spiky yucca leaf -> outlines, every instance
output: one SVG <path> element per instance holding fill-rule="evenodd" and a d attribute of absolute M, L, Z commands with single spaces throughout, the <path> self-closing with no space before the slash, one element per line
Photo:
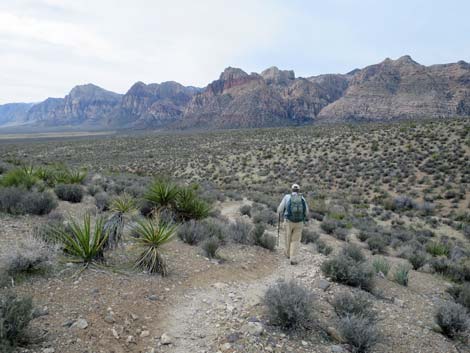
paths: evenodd
<path fill-rule="evenodd" d="M 138 246 L 142 248 L 142 251 L 135 263 L 135 267 L 151 273 L 158 273 L 163 276 L 167 276 L 167 267 L 164 259 L 161 253 L 161 247 L 165 244 L 171 241 L 176 231 L 176 226 L 160 222 L 154 219 L 146 219 L 138 222 L 132 231 L 139 236 L 136 241 Z"/>
<path fill-rule="evenodd" d="M 102 217 L 97 218 L 93 231 L 91 225 L 91 218 L 89 214 L 85 214 L 82 225 L 75 220 L 71 219 L 68 227 L 64 229 L 62 228 L 55 228 L 55 237 L 64 247 L 64 251 L 69 255 L 76 258 L 78 260 L 87 263 L 95 261 L 101 261 L 104 259 L 103 254 L 103 247 L 108 237 L 108 232 L 104 230 L 104 221 Z"/>
<path fill-rule="evenodd" d="M 126 193 L 124 193 L 112 199 L 110 207 L 110 211 L 111 210 L 115 212 L 119 212 L 124 214 L 127 213 L 132 213 L 136 211 L 137 209 L 137 204 L 134 198 L 130 195 Z"/>
<path fill-rule="evenodd" d="M 174 206 L 179 192 L 179 187 L 175 184 L 170 181 L 165 180 L 161 179 L 156 179 L 150 187 L 144 198 L 154 204 L 157 208 Z"/>
<path fill-rule="evenodd" d="M 186 220 L 191 219 L 202 219 L 208 217 L 208 216 L 212 208 L 203 200 L 199 199 L 194 189 L 188 187 L 180 189 L 177 195 L 176 202 L 176 209 L 182 219 Z"/>

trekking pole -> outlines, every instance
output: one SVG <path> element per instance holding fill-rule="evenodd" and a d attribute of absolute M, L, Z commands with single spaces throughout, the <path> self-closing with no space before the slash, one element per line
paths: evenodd
<path fill-rule="evenodd" d="M 278 213 L 278 219 L 277 236 L 277 247 L 279 247 L 280 241 L 280 227 L 281 215 L 282 214 Z"/>

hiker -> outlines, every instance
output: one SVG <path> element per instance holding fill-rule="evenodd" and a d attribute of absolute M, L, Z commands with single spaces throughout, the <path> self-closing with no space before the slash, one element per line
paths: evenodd
<path fill-rule="evenodd" d="M 285 255 L 290 261 L 291 265 L 295 265 L 299 262 L 297 257 L 301 239 L 302 228 L 306 221 L 308 213 L 308 206 L 306 200 L 300 193 L 300 188 L 298 184 L 293 184 L 291 188 L 292 192 L 291 194 L 286 194 L 283 198 L 277 210 L 280 217 L 283 217 L 285 222 Z"/>

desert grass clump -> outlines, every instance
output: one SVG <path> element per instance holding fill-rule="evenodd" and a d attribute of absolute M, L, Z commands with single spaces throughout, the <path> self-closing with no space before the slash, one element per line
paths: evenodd
<path fill-rule="evenodd" d="M 176 226 L 161 222 L 157 219 L 146 219 L 138 222 L 132 231 L 138 235 L 138 238 L 136 239 L 137 245 L 142 250 L 135 263 L 135 267 L 152 274 L 154 273 L 158 273 L 165 277 L 168 273 L 168 271 L 166 262 L 162 255 L 162 247 L 173 239 L 174 236 L 177 229 Z"/>
<path fill-rule="evenodd" d="M 12 169 L 5 174 L 0 178 L 0 186 L 7 187 L 19 187 L 23 188 L 30 189 L 38 182 L 38 178 L 34 174 L 31 168 L 25 167 L 18 168 Z"/>
<path fill-rule="evenodd" d="M 441 329 L 443 334 L 451 338 L 455 337 L 459 334 L 467 330 L 469 323 L 469 319 L 468 314 L 465 308 L 461 305 L 457 303 L 451 302 L 446 302 L 441 305 L 437 310 L 435 317 L 437 323 Z"/>
<path fill-rule="evenodd" d="M 407 256 L 408 261 L 410 262 L 414 270 L 417 270 L 423 266 L 425 265 L 428 260 L 428 255 L 423 251 L 418 250 L 412 253 Z"/>
<path fill-rule="evenodd" d="M 407 264 L 401 264 L 397 266 L 393 275 L 393 280 L 397 283 L 403 286 L 408 286 L 409 278 L 409 273 L 411 269 L 409 265 Z"/>
<path fill-rule="evenodd" d="M 82 223 L 81 225 L 76 219 L 70 219 L 68 222 L 67 227 L 54 228 L 54 236 L 63 247 L 65 254 L 74 258 L 75 261 L 82 262 L 88 265 L 89 263 L 97 261 L 99 262 L 104 260 L 104 246 L 108 238 L 108 234 L 104 228 L 104 220 L 102 217 L 98 217 L 95 222 L 93 229 L 92 230 L 91 217 L 88 213 L 84 215 Z"/>
<path fill-rule="evenodd" d="M 101 191 L 103 192 L 99 192 L 94 196 L 95 200 L 95 204 L 98 210 L 98 211 L 103 212 L 108 211 L 110 206 L 110 197 L 107 192 Z"/>
<path fill-rule="evenodd" d="M 58 184 L 54 189 L 54 191 L 59 199 L 64 201 L 68 201 L 72 203 L 80 203 L 82 200 L 84 195 L 84 191 L 82 187 L 80 185 L 74 184 Z"/>
<path fill-rule="evenodd" d="M 435 256 L 448 256 L 448 255 L 450 251 L 450 247 L 448 244 L 441 242 L 431 241 L 426 244 L 426 251 L 432 255 Z"/>
<path fill-rule="evenodd" d="M 251 217 L 251 215 L 252 207 L 249 205 L 244 205 L 240 207 L 239 211 L 242 216 L 245 215 L 249 217 Z"/>
<path fill-rule="evenodd" d="M 189 220 L 178 227 L 177 236 L 185 243 L 191 245 L 196 245 L 203 241 L 207 236 L 207 234 L 204 226 L 198 221 L 193 220 Z"/>
<path fill-rule="evenodd" d="M 307 288 L 293 280 L 287 281 L 281 280 L 269 287 L 264 297 L 264 302 L 268 311 L 268 316 L 271 323 L 278 326 L 287 331 L 305 328 L 308 328 L 313 319 L 314 299 L 312 294 Z"/>
<path fill-rule="evenodd" d="M 377 274 L 380 273 L 381 273 L 385 276 L 387 276 L 390 270 L 391 266 L 390 262 L 386 259 L 383 257 L 375 257 L 372 262 L 372 266 Z"/>
<path fill-rule="evenodd" d="M 265 232 L 265 226 L 261 223 L 257 223 L 253 229 L 252 233 L 254 245 L 256 245 L 272 251 L 275 249 L 276 245 L 276 238 L 270 235 Z"/>
<path fill-rule="evenodd" d="M 32 299 L 29 297 L 20 298 L 14 292 L 0 292 L 0 351 L 4 353 L 10 353 L 14 351 L 18 344 L 24 341 L 26 329 L 33 318 L 33 308 Z"/>
<path fill-rule="evenodd" d="M 338 324 L 338 330 L 341 336 L 347 343 L 351 345 L 353 352 L 361 353 L 370 351 L 373 346 L 378 342 L 380 337 L 376 325 L 371 323 L 370 319 L 362 316 L 352 314 L 354 315 L 347 315 L 341 318 Z"/>

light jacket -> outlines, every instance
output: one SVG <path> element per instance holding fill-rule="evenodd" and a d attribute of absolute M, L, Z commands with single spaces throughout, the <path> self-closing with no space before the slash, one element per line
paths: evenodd
<path fill-rule="evenodd" d="M 277 212 L 285 218 L 283 219 L 286 219 L 287 213 L 287 204 L 291 197 L 291 195 L 296 195 L 299 193 L 293 192 L 291 193 L 293 194 L 286 194 L 283 198 L 281 202 L 278 207 Z M 307 218 L 309 210 L 308 207 L 308 205 L 304 197 L 302 196 L 303 201 L 304 199 L 305 205 L 305 218 Z"/>

